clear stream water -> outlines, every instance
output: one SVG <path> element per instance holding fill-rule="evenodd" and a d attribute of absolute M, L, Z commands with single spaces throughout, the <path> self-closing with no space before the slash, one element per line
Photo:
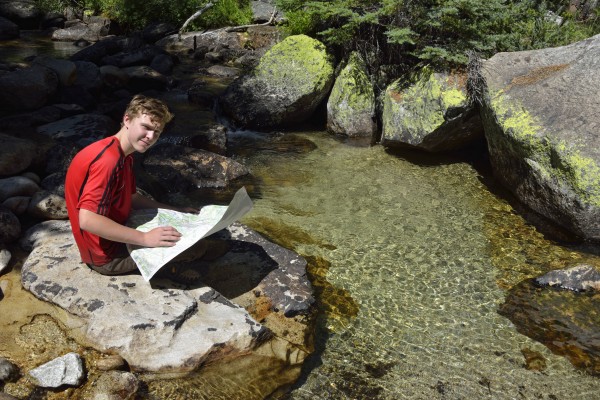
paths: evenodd
<path fill-rule="evenodd" d="M 600 391 L 600 380 L 575 369 L 565 358 L 553 354 L 544 346 L 518 333 L 510 321 L 496 313 L 509 288 L 522 280 L 555 268 L 582 261 L 599 264 L 597 257 L 551 242 L 520 216 L 505 196 L 499 195 L 489 174 L 461 158 L 420 156 L 387 152 L 380 146 L 357 145 L 318 131 L 269 135 L 252 132 L 230 132 L 229 141 L 233 157 L 249 166 L 254 178 L 249 188 L 256 207 L 242 222 L 306 257 L 318 298 L 318 314 L 315 338 L 315 351 L 304 364 L 301 377 L 283 398 L 301 399 L 598 399 Z M 248 365 L 239 378 L 222 382 L 226 386 L 184 391 L 164 398 L 232 398 L 252 399 L 279 378 L 277 371 Z M 523 350 L 537 351 L 546 361 L 543 371 L 527 370 Z M 16 42 L 11 54 L 22 58 L 32 48 L 41 44 L 27 35 L 24 41 Z M 21 293 L 23 307 L 34 309 L 35 301 Z M 4 307 L 6 319 L 18 313 L 14 305 Z M 150 398 L 163 398 L 159 388 Z M 11 277 L 13 286 L 18 286 L 18 277 Z M 64 57 L 76 50 L 68 47 Z M 253 367 L 257 376 L 248 378 Z"/>

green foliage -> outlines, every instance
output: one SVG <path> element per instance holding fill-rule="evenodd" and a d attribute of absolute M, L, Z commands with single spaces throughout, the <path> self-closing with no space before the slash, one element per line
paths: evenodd
<path fill-rule="evenodd" d="M 355 50 L 360 51 L 366 60 L 376 60 L 381 64 L 403 65 L 408 68 L 427 63 L 440 68 L 464 67 L 468 62 L 467 52 L 474 52 L 484 57 L 488 57 L 499 51 L 510 51 L 541 48 L 566 44 L 600 33 L 598 10 L 585 9 L 585 15 L 574 13 L 567 0 L 336 0 L 278 0 L 278 6 L 285 11 L 289 21 L 289 28 L 294 34 L 303 33 L 315 35 L 340 52 L 344 56 Z M 378 69 L 378 65 L 369 62 L 371 68 Z M 579 2 L 593 4 L 591 0 Z"/>
<path fill-rule="evenodd" d="M 100 14 L 115 20 L 126 29 L 140 29 L 152 22 L 167 22 L 179 27 L 192 15 L 207 4 L 209 0 L 180 0 L 176 1 L 168 0 L 36 0 L 38 7 L 45 11 L 57 11 L 61 12 L 67 7 L 71 7 L 77 10 L 82 16 L 84 12 L 95 15 Z M 193 22 L 190 28 L 199 27 L 205 29 L 233 25 L 242 25 L 250 22 L 252 15 L 249 0 L 210 0 L 214 5 Z"/>

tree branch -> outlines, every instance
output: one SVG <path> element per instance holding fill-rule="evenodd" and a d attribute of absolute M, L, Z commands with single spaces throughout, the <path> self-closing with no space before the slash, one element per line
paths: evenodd
<path fill-rule="evenodd" d="M 209 2 L 200 10 L 195 13 L 190 17 L 186 20 L 180 29 L 178 35 L 178 40 L 181 41 L 181 36 L 188 24 L 192 21 L 197 18 L 203 13 L 214 5 L 212 2 Z"/>
<path fill-rule="evenodd" d="M 231 27 L 226 29 L 226 32 L 241 32 L 246 30 L 251 27 L 258 26 L 265 26 L 270 25 L 273 23 L 274 19 L 277 14 L 277 10 L 275 6 L 274 8 L 270 18 L 267 22 L 259 24 L 241 25 L 243 26 Z"/>

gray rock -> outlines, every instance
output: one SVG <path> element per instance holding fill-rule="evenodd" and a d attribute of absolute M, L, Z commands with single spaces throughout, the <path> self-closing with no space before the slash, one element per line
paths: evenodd
<path fill-rule="evenodd" d="M 107 65 L 113 65 L 122 68 L 138 65 L 148 65 L 157 55 L 164 54 L 164 50 L 157 46 L 151 45 L 146 45 L 131 52 L 122 52 L 104 57 L 101 61 L 102 64 Z"/>
<path fill-rule="evenodd" d="M 235 77 L 240 76 L 241 72 L 238 68 L 229 67 L 221 65 L 215 65 L 210 67 L 206 70 L 208 74 L 221 77 Z"/>
<path fill-rule="evenodd" d="M 63 385 L 78 386 L 82 383 L 85 377 L 83 369 L 83 362 L 78 353 L 69 353 L 61 357 L 57 358 L 34 369 L 29 371 L 29 375 L 33 378 L 37 386 L 52 388 L 56 388 Z"/>
<path fill-rule="evenodd" d="M 367 74 L 366 65 L 361 57 L 357 52 L 353 52 L 345 68 L 341 71 L 334 84 L 327 103 L 327 129 L 334 133 L 354 137 L 361 136 L 372 137 L 377 131 L 375 108 L 375 93 Z"/>
<path fill-rule="evenodd" d="M 28 171 L 21 174 L 19 175 L 21 176 L 31 180 L 32 181 L 39 185 L 41 181 L 39 176 L 35 173 L 30 171 Z"/>
<path fill-rule="evenodd" d="M 10 243 L 18 239 L 21 233 L 21 225 L 19 220 L 17 216 L 5 207 L 0 206 L 0 243 Z"/>
<path fill-rule="evenodd" d="M 0 179 L 0 200 L 2 202 L 8 198 L 16 196 L 30 196 L 40 190 L 40 188 L 35 182 L 28 178 L 23 176 L 15 176 L 7 178 Z"/>
<path fill-rule="evenodd" d="M 432 152 L 440 152 L 458 149 L 483 136 L 482 124 L 478 114 L 468 100 L 466 92 L 466 77 L 460 74 L 434 73 L 425 68 L 410 86 L 406 88 L 401 80 L 396 81 L 386 89 L 384 100 L 384 108 L 382 118 L 382 136 L 381 143 L 388 147 L 413 147 Z"/>
<path fill-rule="evenodd" d="M 54 105 L 50 106 L 45 106 L 36 110 L 28 112 L 9 115 L 0 119 L 0 126 L 14 130 L 42 125 L 59 120 L 61 117 L 61 111 Z"/>
<path fill-rule="evenodd" d="M 583 264 L 574 267 L 562 270 L 554 270 L 547 273 L 540 277 L 535 278 L 535 282 L 539 285 L 544 286 L 549 286 L 569 290 L 577 291 L 596 290 L 600 290 L 600 272 L 595 268 L 589 265 Z"/>
<path fill-rule="evenodd" d="M 0 273 L 6 269 L 11 259 L 11 252 L 6 249 L 0 249 Z M 1 376 L 2 376 L 2 366 L 0 362 L 0 380 L 3 380 Z"/>
<path fill-rule="evenodd" d="M 68 218 L 66 203 L 64 198 L 56 194 L 43 190 L 42 190 L 35 193 L 32 197 L 28 206 L 27 213 L 32 216 L 43 219 L 64 219 Z"/>
<path fill-rule="evenodd" d="M 18 216 L 24 214 L 27 210 L 31 197 L 29 196 L 15 196 L 8 198 L 2 202 L 2 206 L 5 207 Z"/>
<path fill-rule="evenodd" d="M 76 73 L 77 68 L 75 64 L 71 61 L 62 59 L 58 59 L 46 56 L 38 56 L 34 58 L 32 63 L 36 65 L 40 65 L 49 68 L 57 74 L 59 81 L 62 85 L 67 86 L 71 85 L 75 82 L 77 74 Z"/>
<path fill-rule="evenodd" d="M 66 174 L 65 172 L 56 172 L 45 177 L 41 183 L 40 186 L 44 189 L 48 191 L 58 195 L 64 197 L 64 186 Z"/>
<path fill-rule="evenodd" d="M 95 64 L 91 62 L 87 61 L 75 61 L 74 63 L 76 66 L 76 79 L 74 83 L 83 87 L 92 92 L 97 91 L 102 87 L 102 78 L 99 67 Z"/>
<path fill-rule="evenodd" d="M 126 72 L 115 66 L 109 65 L 104 66 L 100 67 L 100 72 L 103 83 L 109 87 L 114 89 L 121 88 L 125 87 L 129 81 L 129 76 Z"/>
<path fill-rule="evenodd" d="M 0 16 L 8 19 L 14 22 L 22 29 L 39 29 L 39 24 L 42 14 L 35 1 L 31 0 L 0 0 Z"/>
<path fill-rule="evenodd" d="M 86 138 L 92 138 L 99 139 L 113 134 L 117 132 L 119 128 L 119 124 L 110 118 L 104 115 L 92 114 L 80 114 L 38 127 L 37 132 L 51 137 L 54 139 L 62 139 L 67 138 L 71 139 Z"/>
<path fill-rule="evenodd" d="M 0 176 L 14 175 L 23 171 L 29 167 L 36 152 L 36 147 L 35 143 L 29 140 L 17 138 L 17 137 L 6 135 L 0 133 L 0 142 L 3 146 L 0 146 Z"/>
<path fill-rule="evenodd" d="M 232 181 L 249 173 L 247 168 L 233 159 L 202 150 L 165 143 L 154 146 L 147 152 L 143 162 L 145 171 L 164 184 L 169 192 L 187 192 L 202 187 L 225 187 Z"/>
<path fill-rule="evenodd" d="M 126 360 L 132 371 L 144 371 L 179 376 L 195 370 L 205 362 L 243 355 L 268 338 L 269 334 L 265 327 L 256 322 L 247 312 L 214 289 L 202 284 L 187 288 L 164 279 L 152 279 L 149 284 L 139 275 L 109 276 L 100 275 L 78 262 L 79 254 L 71 234 L 68 221 L 47 221 L 29 230 L 22 240 L 23 248 L 34 247 L 22 269 L 22 285 L 37 297 L 57 305 L 80 318 L 86 342 L 100 351 L 118 354 Z M 236 280 L 229 285 L 220 276 L 218 284 L 233 297 L 246 292 L 251 295 L 255 288 L 272 295 L 271 304 L 289 315 L 307 311 L 314 301 L 310 284 L 306 278 L 306 262 L 290 251 L 270 243 L 245 227 L 236 224 L 218 234 L 221 240 L 227 240 L 230 251 L 223 256 L 219 266 L 227 266 L 226 275 L 236 274 Z M 196 261 L 196 268 L 223 268 Z M 207 277 L 216 276 L 209 271 Z"/>
<path fill-rule="evenodd" d="M 130 66 L 121 70 L 128 75 L 128 86 L 135 91 L 142 91 L 154 89 L 155 90 L 166 90 L 170 83 L 170 81 L 167 77 L 156 71 L 148 66 Z"/>
<path fill-rule="evenodd" d="M 267 1 L 260 1 L 252 0 L 250 3 L 253 15 L 253 19 L 254 23 L 264 23 L 270 20 L 272 15 L 275 10 L 275 5 Z M 280 9 L 274 17 L 274 22 L 281 22 L 283 19 L 283 15 Z"/>
<path fill-rule="evenodd" d="M 57 90 L 59 81 L 55 72 L 45 67 L 37 65 L 31 67 L 13 71 L 0 75 L 0 108 L 4 109 L 21 110 L 30 110 L 42 107 Z"/>
<path fill-rule="evenodd" d="M 483 98 L 482 115 L 492 168 L 497 179 L 521 201 L 534 210 L 580 237 L 595 241 L 600 241 L 600 138 L 598 134 L 600 101 L 600 34 L 583 41 L 566 46 L 539 50 L 509 53 L 499 53 L 483 63 L 481 72 L 486 84 Z"/>
<path fill-rule="evenodd" d="M 95 383 L 91 396 L 91 400 L 123 400 L 134 399 L 140 385 L 139 379 L 133 374 L 129 372 L 110 371 L 101 375 L 99 379 Z"/>
<path fill-rule="evenodd" d="M 240 126 L 264 129 L 287 126 L 301 122 L 310 117 L 328 93 L 333 81 L 333 63 L 323 44 L 305 35 L 299 35 L 288 37 L 270 49 L 261 59 L 259 64 L 250 75 L 245 75 L 234 81 L 220 99 L 224 111 Z"/>
<path fill-rule="evenodd" d="M 177 28 L 170 24 L 166 23 L 155 23 L 146 27 L 142 32 L 142 37 L 146 42 L 150 43 L 154 43 L 163 38 L 167 36 L 177 32 Z"/>
<path fill-rule="evenodd" d="M 149 67 L 164 75 L 171 75 L 174 67 L 173 59 L 169 55 L 165 54 L 159 54 L 154 57 L 150 63 Z"/>
<path fill-rule="evenodd" d="M 19 375 L 19 371 L 18 367 L 6 359 L 0 356 L 0 381 L 4 382 L 8 382 L 15 379 Z"/>

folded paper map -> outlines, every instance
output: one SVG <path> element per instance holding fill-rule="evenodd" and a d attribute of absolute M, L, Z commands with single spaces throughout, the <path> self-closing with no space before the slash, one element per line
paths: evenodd
<path fill-rule="evenodd" d="M 146 232 L 160 226 L 172 226 L 183 235 L 174 247 L 162 247 L 148 248 L 131 245 L 127 245 L 130 255 L 137 265 L 143 277 L 147 282 L 163 266 L 168 262 L 203 238 L 225 228 L 235 222 L 252 209 L 253 203 L 243 186 L 236 193 L 228 206 L 210 205 L 202 207 L 198 214 L 184 213 L 163 209 L 136 210 L 131 213 L 127 225 L 141 231 Z"/>

